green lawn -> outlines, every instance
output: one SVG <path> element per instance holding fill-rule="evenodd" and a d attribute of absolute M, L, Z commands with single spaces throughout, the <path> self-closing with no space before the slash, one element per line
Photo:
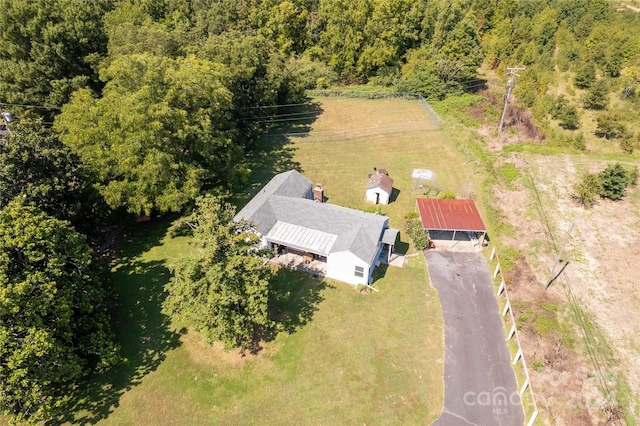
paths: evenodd
<path fill-rule="evenodd" d="M 242 206 L 255 191 L 275 173 L 296 168 L 313 181 L 322 183 L 329 203 L 336 204 L 361 210 L 374 209 L 374 205 L 365 201 L 366 186 L 374 167 L 386 169 L 393 180 L 396 193 L 392 195 L 393 202 L 387 206 L 381 206 L 380 212 L 389 216 L 391 226 L 404 230 L 404 214 L 415 209 L 415 198 L 422 195 L 421 189 L 416 189 L 411 173 L 415 167 L 434 170 L 438 188 L 442 191 L 451 191 L 461 196 L 467 187 L 477 188 L 473 173 L 473 165 L 467 164 L 465 155 L 459 152 L 456 145 L 448 142 L 446 132 L 435 131 L 427 115 L 416 101 L 393 99 L 376 100 L 336 98 L 318 98 L 314 100 L 324 112 L 310 126 L 309 134 L 286 138 L 268 138 L 262 144 L 260 154 L 254 157 L 252 163 L 254 188 L 237 201 Z M 356 129 L 365 129 L 363 133 L 371 134 L 378 125 L 381 134 L 358 138 Z M 412 131 L 419 121 L 428 129 L 420 131 Z M 345 130 L 344 137 L 339 136 Z"/>
<path fill-rule="evenodd" d="M 402 424 L 429 424 L 439 416 L 443 405 L 443 371 L 444 349 L 443 323 L 438 297 L 429 280 L 423 256 L 411 256 L 403 268 L 379 266 L 375 273 L 375 285 L 379 293 L 360 294 L 349 285 L 282 269 L 277 272 L 276 288 L 289 290 L 290 296 L 281 302 L 280 310 L 287 313 L 286 329 L 264 345 L 258 354 L 244 357 L 204 344 L 196 333 L 179 330 L 160 311 L 162 287 L 170 277 L 169 264 L 190 250 L 186 237 L 172 237 L 169 229 L 173 218 L 160 218 L 151 223 L 130 225 L 118 244 L 123 249 L 108 279 L 119 303 L 114 308 L 115 327 L 126 361 L 107 377 L 94 378 L 85 398 L 79 401 L 67 421 L 115 424 Z M 403 214 L 414 209 L 412 167 L 435 169 L 441 189 L 457 191 L 471 169 L 455 166 L 465 162 L 459 153 L 443 139 L 443 133 L 431 131 L 387 134 L 365 140 L 336 140 L 324 143 L 310 138 L 292 138 L 291 143 L 267 142 L 252 158 L 252 187 L 237 198 L 240 205 L 275 173 L 295 166 L 313 180 L 323 182 L 329 202 L 362 209 L 372 206 L 363 201 L 368 172 L 375 166 L 387 169 L 400 191 L 395 201 L 381 211 L 389 215 L 393 226 L 403 229 Z M 311 128 L 340 130 L 340 115 L 361 114 L 346 120 L 351 127 L 370 119 L 374 126 L 394 118 L 411 122 L 427 118 L 416 102 L 322 99 L 320 103 L 325 111 Z"/>
<path fill-rule="evenodd" d="M 291 319 L 290 333 L 281 332 L 257 354 L 242 358 L 236 353 L 226 354 L 217 348 L 205 345 L 195 333 L 175 330 L 161 313 L 158 294 L 168 278 L 166 267 L 175 257 L 189 250 L 184 237 L 171 238 L 166 232 L 169 220 L 156 223 L 134 225 L 121 243 L 128 247 L 114 269 L 111 282 L 120 299 L 115 318 L 126 361 L 108 377 L 95 381 L 91 394 L 79 407 L 86 408 L 75 415 L 76 421 L 102 420 L 105 424 L 232 424 L 405 423 L 429 423 L 439 416 L 443 402 L 443 327 L 437 294 L 430 285 L 422 256 L 413 257 L 403 269 L 381 267 L 376 271 L 380 293 L 359 294 L 350 285 L 311 278 L 307 275 L 279 269 L 276 286 L 290 289 L 292 295 L 284 305 Z"/>

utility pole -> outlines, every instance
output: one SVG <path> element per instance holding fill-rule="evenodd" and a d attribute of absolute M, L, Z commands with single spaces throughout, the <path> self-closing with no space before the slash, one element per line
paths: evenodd
<path fill-rule="evenodd" d="M 559 253 L 558 254 L 545 285 L 545 290 L 547 290 L 551 283 L 554 277 L 555 270 L 556 270 L 569 239 L 575 224 L 571 221 L 571 225 L 568 231 L 564 242 Z"/>
<path fill-rule="evenodd" d="M 11 115 L 9 113 L 5 113 L 0 106 L 0 135 L 4 135 L 12 133 L 11 132 L 8 125 L 10 121 L 12 121 Z"/>
<path fill-rule="evenodd" d="M 515 80 L 518 76 L 517 71 L 523 70 L 527 69 L 524 67 L 508 67 L 507 69 L 509 73 L 509 79 L 507 83 L 507 91 L 504 97 L 505 101 L 503 111 L 498 128 L 498 132 L 502 132 L 507 109 L 512 91 L 515 85 Z"/>

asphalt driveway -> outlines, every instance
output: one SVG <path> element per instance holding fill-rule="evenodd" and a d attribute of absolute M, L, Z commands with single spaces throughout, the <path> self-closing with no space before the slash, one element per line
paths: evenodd
<path fill-rule="evenodd" d="M 493 292 L 493 285 L 487 262 L 480 253 L 424 251 L 432 283 L 439 293 L 443 313 L 445 330 L 445 354 L 444 381 L 445 393 L 443 413 L 434 425 L 442 426 L 473 425 L 524 425 L 524 416 L 509 352 L 505 340 L 505 330 L 501 320 L 498 305 Z"/>

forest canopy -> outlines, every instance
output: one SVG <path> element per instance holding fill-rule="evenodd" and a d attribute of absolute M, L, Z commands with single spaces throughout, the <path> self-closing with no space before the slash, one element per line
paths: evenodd
<path fill-rule="evenodd" d="M 640 148 L 640 12 L 602 0 L 161 0 L 0 0 L 0 107 L 16 119 L 0 128 L 0 287 L 5 297 L 0 299 L 0 383 L 9 387 L 0 396 L 0 408 L 20 421 L 45 421 L 59 411 L 78 379 L 118 362 L 117 348 L 110 331 L 105 289 L 97 278 L 100 268 L 95 261 L 106 215 L 114 211 L 139 215 L 185 211 L 206 191 L 217 195 L 207 208 L 220 237 L 218 242 L 199 241 L 203 254 L 179 263 L 166 309 L 175 315 L 201 319 L 207 308 L 208 284 L 231 287 L 223 274 L 206 278 L 198 268 L 217 256 L 225 234 L 237 232 L 224 196 L 238 192 L 251 174 L 246 159 L 258 145 L 258 138 L 271 130 L 268 118 L 281 106 L 307 103 L 305 91 L 360 84 L 387 91 L 418 93 L 431 102 L 487 87 L 481 70 L 503 78 L 509 65 L 525 67 L 512 94 L 546 130 L 565 133 L 575 149 L 584 149 L 584 117 L 589 117 L 594 139 L 618 142 L 625 156 Z M 254 241 L 248 239 L 226 262 L 244 274 L 240 293 L 226 293 L 242 300 L 244 290 L 259 292 L 261 302 L 251 306 L 234 305 L 239 312 L 235 331 L 223 320 L 199 327 L 209 338 L 222 339 L 228 346 L 248 344 L 250 334 L 268 325 L 264 306 L 268 293 L 267 278 L 258 258 L 245 259 Z M 593 203 L 594 190 L 603 187 L 612 198 L 624 195 L 619 166 L 600 176 L 589 175 L 578 192 L 585 205 Z M 201 283 L 200 304 L 192 312 L 181 307 L 194 282 Z M 38 301 L 41 310 L 23 308 Z"/>

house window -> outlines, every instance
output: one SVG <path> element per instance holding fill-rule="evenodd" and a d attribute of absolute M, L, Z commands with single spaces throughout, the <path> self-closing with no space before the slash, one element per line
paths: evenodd
<path fill-rule="evenodd" d="M 358 277 L 363 277 L 364 275 L 364 268 L 359 266 L 356 266 L 355 269 L 355 276 Z"/>

